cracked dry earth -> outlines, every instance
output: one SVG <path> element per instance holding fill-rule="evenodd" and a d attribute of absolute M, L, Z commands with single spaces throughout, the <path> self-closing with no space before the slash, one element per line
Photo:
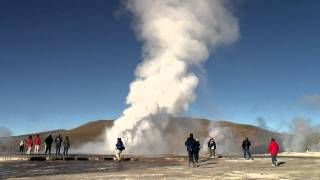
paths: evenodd
<path fill-rule="evenodd" d="M 257 158 L 253 160 L 245 160 L 238 158 L 228 158 L 212 159 L 208 160 L 204 159 L 200 162 L 198 167 L 186 167 L 186 160 L 175 160 L 165 161 L 161 160 L 145 161 L 125 161 L 121 162 L 107 161 L 52 161 L 36 162 L 32 161 L 14 162 L 6 162 L 0 164 L 0 178 L 19 179 L 72 179 L 76 180 L 81 179 L 165 179 L 291 179 L 320 179 L 320 158 L 296 157 L 289 157 L 287 158 L 280 158 L 277 160 L 281 163 L 279 167 L 272 167 L 270 158 Z"/>

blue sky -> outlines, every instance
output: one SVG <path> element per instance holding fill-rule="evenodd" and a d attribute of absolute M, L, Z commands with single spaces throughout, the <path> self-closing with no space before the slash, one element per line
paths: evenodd
<path fill-rule="evenodd" d="M 141 45 L 132 29 L 130 14 L 120 11 L 119 0 L 92 0 L 64 1 L 34 0 L 30 1 L 18 0 L 1 0 L 0 5 L 0 125 L 10 128 L 14 135 L 62 128 L 70 129 L 92 120 L 117 118 L 125 108 L 125 99 L 128 92 L 129 84 L 134 78 L 135 67 L 141 60 Z M 319 123 L 320 108 L 320 70 L 320 36 L 320 13 L 318 9 L 320 2 L 313 0 L 245 0 L 235 1 L 234 12 L 240 23 L 240 38 L 234 45 L 217 49 L 199 72 L 201 83 L 197 91 L 197 99 L 184 116 L 188 116 L 231 121 L 240 123 L 255 124 L 258 117 L 263 117 L 272 129 L 282 130 L 284 121 L 289 121 L 296 117 L 310 118 L 314 123 Z"/>

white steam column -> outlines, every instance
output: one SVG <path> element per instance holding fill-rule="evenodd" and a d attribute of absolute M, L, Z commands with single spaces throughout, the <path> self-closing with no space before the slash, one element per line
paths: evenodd
<path fill-rule="evenodd" d="M 194 65 L 198 66 L 208 58 L 210 50 L 220 45 L 232 43 L 238 38 L 238 25 L 237 21 L 228 10 L 224 0 L 127 0 L 125 3 L 127 9 L 132 12 L 135 18 L 135 29 L 139 37 L 144 42 L 143 51 L 143 62 L 136 68 L 135 79 L 130 86 L 130 91 L 127 97 L 128 108 L 124 111 L 122 116 L 116 120 L 112 128 L 106 130 L 106 146 L 109 152 L 113 151 L 117 137 L 121 137 L 126 145 L 126 151 L 135 154 L 140 154 L 144 153 L 153 154 L 166 153 L 167 148 L 166 141 L 171 139 L 164 139 L 163 131 L 167 126 L 170 117 L 178 116 L 182 112 L 187 110 L 189 103 L 195 99 L 195 89 L 198 84 L 198 78 L 191 72 L 190 67 Z M 175 138 L 173 133 L 171 138 Z"/>

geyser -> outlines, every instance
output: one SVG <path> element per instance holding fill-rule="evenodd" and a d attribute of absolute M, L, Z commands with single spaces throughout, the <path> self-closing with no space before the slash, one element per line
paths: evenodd
<path fill-rule="evenodd" d="M 227 8 L 224 0 L 127 0 L 124 4 L 129 11 L 134 15 L 134 19 L 135 29 L 139 37 L 144 44 L 143 49 L 143 62 L 136 68 L 135 79 L 130 86 L 130 91 L 127 97 L 128 108 L 124 111 L 122 116 L 116 120 L 112 128 L 106 130 L 106 144 L 109 152 L 114 150 L 114 145 L 117 137 L 121 137 L 126 145 L 126 152 L 136 154 L 144 153 L 155 154 L 170 153 L 170 148 L 167 143 L 171 139 L 175 137 L 174 133 L 170 136 L 164 136 L 164 132 L 170 120 L 170 117 L 175 117 L 188 109 L 188 104 L 195 99 L 195 89 L 198 84 L 198 79 L 196 75 L 192 73 L 190 67 L 200 65 L 209 57 L 209 51 L 218 46 L 234 42 L 238 36 L 238 25 L 237 20 Z"/>

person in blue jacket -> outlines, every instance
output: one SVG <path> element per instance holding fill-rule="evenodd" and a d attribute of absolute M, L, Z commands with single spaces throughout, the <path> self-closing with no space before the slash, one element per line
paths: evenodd
<path fill-rule="evenodd" d="M 186 141 L 185 140 L 185 145 L 187 148 L 188 155 L 189 159 L 189 164 L 187 165 L 192 166 L 196 165 L 194 163 L 194 156 L 196 145 L 196 141 L 193 137 L 193 135 L 191 132 L 190 135 Z"/>

